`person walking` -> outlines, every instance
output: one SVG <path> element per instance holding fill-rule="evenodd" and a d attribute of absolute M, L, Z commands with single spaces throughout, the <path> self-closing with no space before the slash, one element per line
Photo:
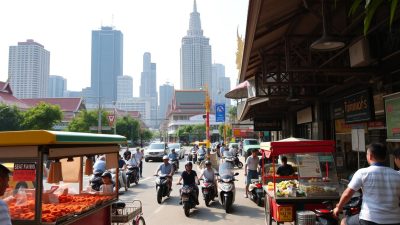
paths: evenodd
<path fill-rule="evenodd" d="M 359 169 L 353 176 L 348 186 L 342 195 L 339 202 L 333 210 L 333 214 L 337 217 L 343 209 L 343 206 L 350 200 L 354 193 L 360 189 L 363 191 L 363 199 L 360 214 L 341 219 L 341 225 L 360 225 L 395 224 L 400 225 L 400 173 L 384 165 L 387 150 L 383 144 L 377 143 L 373 143 L 367 147 L 366 157 L 370 167 Z"/>
<path fill-rule="evenodd" d="M 4 166 L 0 164 L 0 196 L 4 196 L 6 189 L 10 186 L 8 185 L 9 179 L 10 170 L 9 170 Z M 0 224 L 3 225 L 11 225 L 11 219 L 8 207 L 6 203 L 3 199 L 0 199 Z"/>
<path fill-rule="evenodd" d="M 143 178 L 142 173 L 143 169 L 143 165 L 144 151 L 143 149 L 137 148 L 136 151 L 135 158 L 137 162 L 139 165 L 139 170 L 140 178 Z"/>
<path fill-rule="evenodd" d="M 245 170 L 244 174 L 246 177 L 246 187 L 245 191 L 246 191 L 244 198 L 248 198 L 249 188 L 250 182 L 251 184 L 251 179 L 258 179 L 258 175 L 259 159 L 257 155 L 258 150 L 253 148 L 251 156 L 246 159 L 244 170 Z"/>

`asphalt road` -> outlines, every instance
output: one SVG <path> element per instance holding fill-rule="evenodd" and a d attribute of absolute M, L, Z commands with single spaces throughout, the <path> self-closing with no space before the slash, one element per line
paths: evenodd
<path fill-rule="evenodd" d="M 186 158 L 180 161 L 180 171 L 173 176 L 173 190 L 170 198 L 163 198 L 162 204 L 158 204 L 156 200 L 155 180 L 154 173 L 161 162 L 144 162 L 143 177 L 137 186 L 133 185 L 129 190 L 120 196 L 120 200 L 127 200 L 138 199 L 142 201 L 143 205 L 143 211 L 146 224 L 150 225 L 154 224 L 163 225 L 169 224 L 174 225 L 178 225 L 189 224 L 194 225 L 207 223 L 220 224 L 246 224 L 259 225 L 264 224 L 264 212 L 262 207 L 259 207 L 249 199 L 244 198 L 244 180 L 243 169 L 235 169 L 241 174 L 236 178 L 240 181 L 236 181 L 236 199 L 231 214 L 226 214 L 219 202 L 212 202 L 210 207 L 206 207 L 202 198 L 202 194 L 199 195 L 200 204 L 195 209 L 191 209 L 190 217 L 185 216 L 182 206 L 178 204 L 179 200 L 179 188 L 176 184 L 184 165 Z M 198 173 L 200 172 L 194 167 Z"/>

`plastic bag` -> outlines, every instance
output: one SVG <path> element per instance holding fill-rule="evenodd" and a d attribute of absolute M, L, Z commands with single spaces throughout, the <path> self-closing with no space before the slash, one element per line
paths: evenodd
<path fill-rule="evenodd" d="M 25 188 L 22 187 L 18 189 L 18 191 L 15 196 L 16 201 L 15 205 L 18 206 L 23 206 L 28 204 L 28 198 Z"/>

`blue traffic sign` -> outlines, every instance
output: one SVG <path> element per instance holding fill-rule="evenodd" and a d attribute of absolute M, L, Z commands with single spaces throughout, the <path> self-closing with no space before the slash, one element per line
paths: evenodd
<path fill-rule="evenodd" d="M 225 122 L 225 104 L 215 104 L 216 117 L 214 118 L 216 118 L 216 122 Z"/>

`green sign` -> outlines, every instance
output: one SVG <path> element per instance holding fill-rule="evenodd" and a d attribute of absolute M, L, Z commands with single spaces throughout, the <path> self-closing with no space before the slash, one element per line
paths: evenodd
<path fill-rule="evenodd" d="M 387 130 L 387 139 L 400 139 L 400 98 L 393 98 L 391 99 L 386 99 L 385 102 L 386 122 Z"/>

